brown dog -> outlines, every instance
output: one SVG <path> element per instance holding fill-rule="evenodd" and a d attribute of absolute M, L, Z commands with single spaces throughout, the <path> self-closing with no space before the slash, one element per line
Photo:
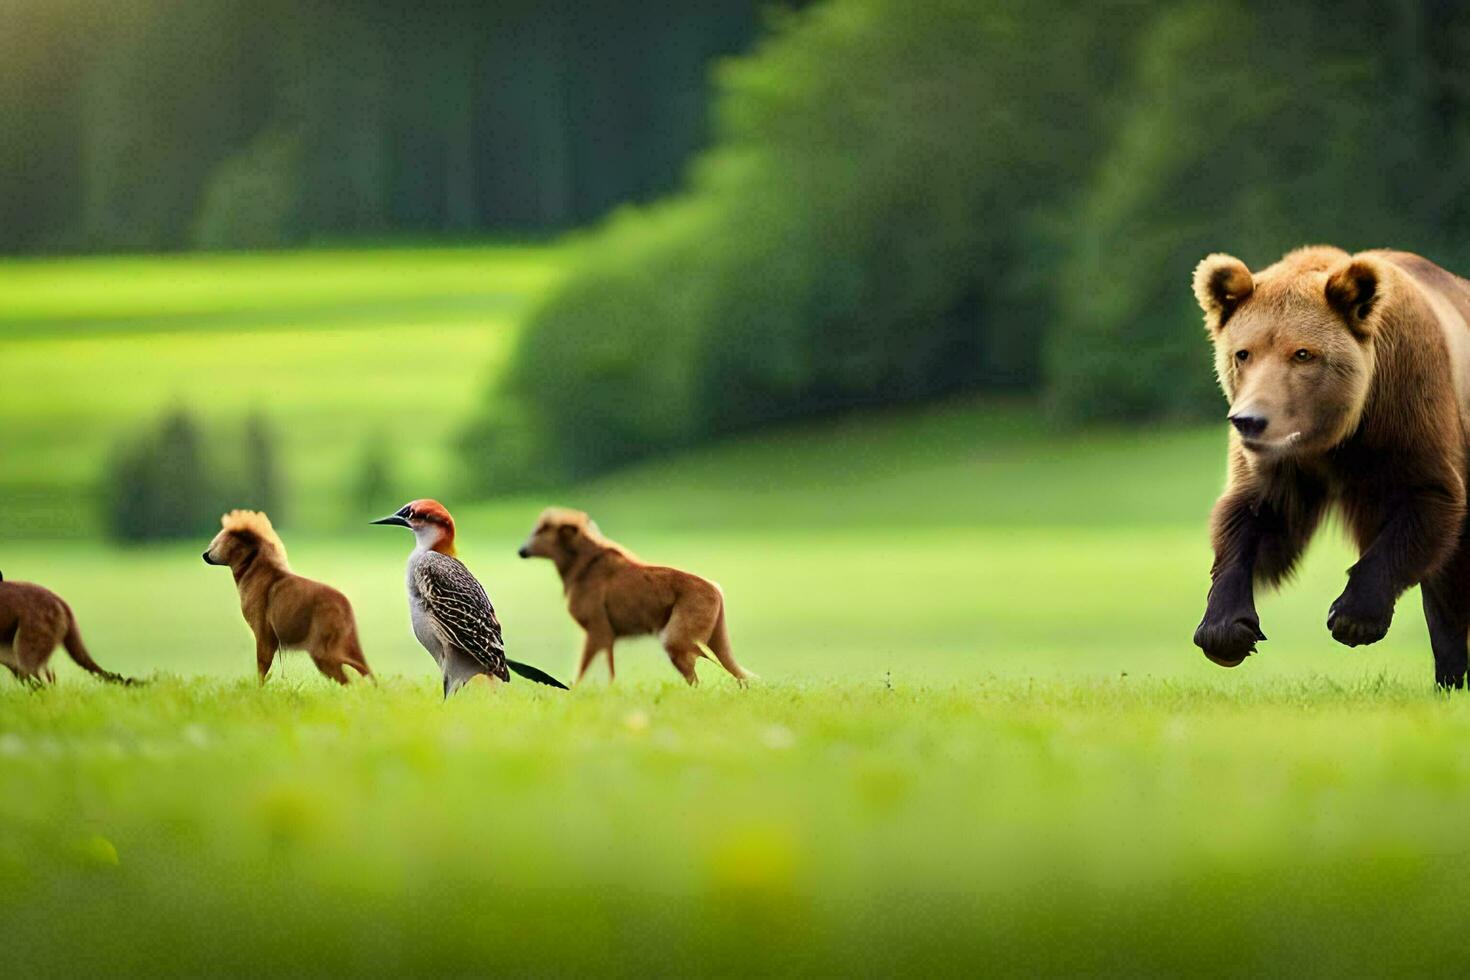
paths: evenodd
<path fill-rule="evenodd" d="M 706 655 L 705 646 L 729 673 L 742 683 L 753 675 L 743 669 L 733 658 L 726 623 L 723 596 L 718 586 L 698 576 L 672 568 L 646 564 L 615 543 L 605 539 L 584 512 L 558 508 L 547 508 L 519 553 L 522 558 L 544 557 L 553 561 L 562 579 L 570 614 L 587 633 L 575 677 L 579 682 L 598 652 L 606 650 L 610 676 L 615 676 L 613 646 L 617 638 L 657 633 L 673 665 L 691 686 L 698 683 L 695 667 L 696 658 Z"/>
<path fill-rule="evenodd" d="M 321 673 L 340 684 L 349 683 L 343 665 L 352 667 L 360 676 L 371 677 L 359 643 L 354 614 L 350 603 L 342 593 L 322 583 L 293 574 L 288 567 L 285 548 L 265 514 L 237 509 L 221 517 L 222 529 L 202 556 L 206 564 L 230 566 L 239 592 L 242 612 L 256 639 L 257 670 L 263 684 L 278 649 L 306 649 Z"/>
<path fill-rule="evenodd" d="M 4 581 L 0 575 L 0 661 L 17 679 L 32 685 L 55 682 L 55 674 L 47 664 L 56 647 L 62 645 L 76 664 L 88 672 L 106 681 L 129 685 L 137 682 L 100 668 L 91 657 L 81 638 L 74 614 L 65 601 L 48 589 L 29 583 Z"/>

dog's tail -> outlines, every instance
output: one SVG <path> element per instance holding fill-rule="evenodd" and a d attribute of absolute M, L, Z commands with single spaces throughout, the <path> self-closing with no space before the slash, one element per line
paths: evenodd
<path fill-rule="evenodd" d="M 128 686 L 136 685 L 142 682 L 102 669 L 92 658 L 81 637 L 76 619 L 68 605 L 66 611 L 68 620 L 67 631 L 63 638 L 63 645 L 72 660 L 81 668 L 105 681 Z"/>
<path fill-rule="evenodd" d="M 733 657 L 726 620 L 723 596 L 721 596 L 721 603 L 715 626 L 708 642 L 708 646 L 722 666 L 739 681 L 743 683 L 750 679 L 758 679 L 758 675 L 743 669 Z"/>

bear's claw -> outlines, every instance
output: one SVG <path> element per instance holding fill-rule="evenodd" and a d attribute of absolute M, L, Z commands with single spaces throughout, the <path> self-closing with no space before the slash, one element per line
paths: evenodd
<path fill-rule="evenodd" d="M 1195 631 L 1193 640 L 1209 660 L 1221 666 L 1230 667 L 1238 666 L 1246 657 L 1255 652 L 1257 643 L 1267 639 L 1254 615 L 1215 618 L 1207 615 Z"/>
<path fill-rule="evenodd" d="M 1327 626 L 1335 640 L 1350 647 L 1371 644 L 1383 639 L 1391 624 L 1395 605 L 1391 598 L 1386 600 L 1353 588 L 1351 581 L 1348 588 L 1334 601 L 1329 610 Z"/>

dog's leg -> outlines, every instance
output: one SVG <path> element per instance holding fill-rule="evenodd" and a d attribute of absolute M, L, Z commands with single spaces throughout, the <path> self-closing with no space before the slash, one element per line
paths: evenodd
<path fill-rule="evenodd" d="M 359 675 L 366 678 L 373 679 L 372 671 L 368 666 L 366 660 L 356 636 L 352 636 L 344 643 L 343 662 L 352 667 Z"/>
<path fill-rule="evenodd" d="M 17 681 L 24 682 L 25 678 L 19 667 L 19 663 L 14 646 L 0 643 L 0 664 L 10 671 Z"/>
<path fill-rule="evenodd" d="M 256 632 L 256 646 L 257 668 L 259 683 L 264 684 L 272 664 L 277 649 L 274 639 L 274 634 L 269 631 L 269 626 Z"/>
<path fill-rule="evenodd" d="M 312 657 L 319 671 L 325 676 L 339 684 L 345 686 L 350 682 L 343 668 L 343 662 L 330 656 Z"/>
<path fill-rule="evenodd" d="M 322 659 L 313 658 L 321 672 L 345 685 L 350 679 L 343 667 L 351 667 L 360 676 L 371 677 L 371 672 L 367 665 L 355 636 L 349 635 L 338 638 L 332 638 L 321 641 L 321 647 L 326 653 Z"/>
<path fill-rule="evenodd" d="M 610 682 L 615 680 L 614 645 L 610 642 L 606 648 L 606 657 L 608 665 Z"/>
<path fill-rule="evenodd" d="M 596 654 L 597 649 L 590 635 L 585 638 L 573 684 L 581 682 L 592 661 Z"/>
<path fill-rule="evenodd" d="M 31 622 L 20 627 L 14 641 L 15 659 L 20 671 L 20 675 L 33 685 L 40 686 L 45 680 L 45 667 L 56 641 L 45 630 L 38 628 L 37 623 Z"/>
<path fill-rule="evenodd" d="M 690 686 L 697 686 L 699 682 L 695 667 L 696 662 L 702 653 L 696 645 L 685 640 L 670 637 L 664 641 L 664 647 L 672 663 Z"/>
<path fill-rule="evenodd" d="M 691 686 L 699 684 L 694 666 L 699 658 L 707 655 L 699 643 L 714 633 L 719 611 L 717 591 L 714 595 L 686 595 L 675 604 L 660 637 L 672 663 Z"/>
<path fill-rule="evenodd" d="M 741 685 L 745 685 L 754 675 L 742 667 L 735 661 L 731 647 L 724 609 L 722 601 L 716 622 L 707 644 L 717 660 Z"/>
<path fill-rule="evenodd" d="M 344 664 L 347 652 L 344 648 L 343 638 L 330 631 L 321 632 L 315 631 L 317 635 L 313 637 L 308 649 L 313 662 L 321 674 L 341 685 L 346 686 L 349 680 L 344 670 Z"/>
<path fill-rule="evenodd" d="M 607 648 L 609 655 L 609 662 L 611 666 L 611 651 L 613 640 L 610 629 L 605 630 L 594 627 L 587 630 L 574 682 L 579 683 L 600 651 Z"/>

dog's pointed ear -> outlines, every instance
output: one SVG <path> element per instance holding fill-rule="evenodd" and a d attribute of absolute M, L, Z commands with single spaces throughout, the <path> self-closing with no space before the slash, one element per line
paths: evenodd
<path fill-rule="evenodd" d="M 1376 261 L 1370 258 L 1355 256 L 1345 261 L 1329 273 L 1325 287 L 1326 301 L 1344 320 L 1356 336 L 1363 339 L 1372 336 L 1377 327 L 1379 318 L 1375 314 L 1383 305 L 1386 281 Z"/>
<path fill-rule="evenodd" d="M 1254 280 L 1249 270 L 1241 260 L 1223 253 L 1214 253 L 1202 260 L 1194 270 L 1193 289 L 1198 302 L 1206 317 L 1206 322 L 1212 332 L 1219 329 L 1234 310 L 1252 294 L 1254 287 Z"/>

